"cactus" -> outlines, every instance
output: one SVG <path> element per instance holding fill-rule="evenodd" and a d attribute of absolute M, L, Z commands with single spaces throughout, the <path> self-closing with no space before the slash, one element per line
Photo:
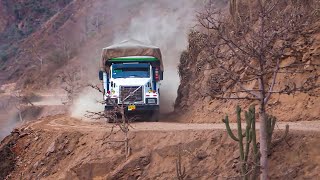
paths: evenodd
<path fill-rule="evenodd" d="M 273 134 L 275 126 L 277 120 L 276 117 L 269 115 L 268 114 L 266 120 L 267 134 L 268 132 L 267 141 L 267 147 L 268 155 L 272 154 L 271 153 L 271 149 L 277 144 L 281 142 L 286 138 L 289 131 L 289 125 L 286 125 L 286 128 L 284 133 L 281 138 L 278 139 L 273 142 L 272 143 Z"/>
<path fill-rule="evenodd" d="M 237 117 L 237 131 L 238 136 L 236 137 L 233 133 L 231 129 L 229 123 L 229 119 L 227 115 L 226 118 L 222 120 L 225 123 L 228 134 L 232 139 L 238 142 L 240 154 L 241 166 L 241 173 L 244 179 L 248 179 L 248 169 L 249 171 L 248 163 L 250 147 L 251 141 L 252 143 L 253 153 L 253 157 L 255 162 L 258 162 L 258 149 L 256 141 L 256 137 L 255 118 L 255 107 L 253 106 L 250 107 L 248 113 L 247 111 L 245 112 L 246 126 L 244 134 L 241 125 L 241 109 L 238 105 L 236 109 Z M 245 150 L 244 148 L 244 144 L 245 143 Z M 244 142 L 244 138 L 245 138 L 245 142 Z"/>
<path fill-rule="evenodd" d="M 258 172 L 259 157 L 260 155 L 259 150 L 257 145 L 256 134 L 256 128 L 255 123 L 256 119 L 255 114 L 255 106 L 250 106 L 249 111 L 245 111 L 246 128 L 244 134 L 243 131 L 241 121 L 241 109 L 238 105 L 236 108 L 237 120 L 237 136 L 233 133 L 230 127 L 228 114 L 222 121 L 225 123 L 227 132 L 228 134 L 233 140 L 238 142 L 239 146 L 241 165 L 241 175 L 244 179 L 248 179 L 248 171 L 252 168 L 252 179 L 256 179 Z M 268 149 L 268 154 L 270 154 L 273 147 L 282 141 L 286 138 L 289 131 L 289 125 L 286 125 L 285 133 L 282 136 L 282 137 L 274 141 L 272 141 L 275 125 L 277 120 L 275 116 L 267 115 L 266 121 L 265 121 L 267 129 L 268 137 L 267 135 Z M 254 167 L 249 167 L 249 158 L 250 146 L 252 142 L 252 158 L 254 163 L 255 163 Z"/>
<path fill-rule="evenodd" d="M 238 142 L 240 154 L 241 166 L 241 175 L 244 179 L 248 179 L 249 174 L 249 170 L 252 169 L 252 173 L 251 179 L 257 179 L 260 152 L 257 145 L 256 134 L 256 128 L 255 123 L 256 119 L 255 114 L 255 106 L 250 106 L 249 111 L 245 111 L 246 128 L 244 134 L 243 131 L 241 121 L 241 109 L 238 105 L 236 108 L 237 120 L 237 136 L 233 133 L 230 127 L 228 114 L 222 121 L 225 123 L 227 132 L 228 134 L 233 140 Z M 289 125 L 286 125 L 285 133 L 282 136 L 282 137 L 274 141 L 272 141 L 275 125 L 277 120 L 275 116 L 267 115 L 266 121 L 265 121 L 267 129 L 268 137 L 267 135 L 268 151 L 269 156 L 272 148 L 286 138 L 289 131 Z M 249 167 L 249 158 L 250 146 L 252 142 L 252 159 L 255 164 L 254 167 Z"/>
<path fill-rule="evenodd" d="M 245 112 L 245 115 L 246 119 L 250 119 L 252 124 L 251 125 L 251 134 L 253 153 L 253 160 L 255 163 L 254 168 L 253 166 L 253 171 L 251 179 L 255 179 L 257 178 L 258 170 L 259 159 L 260 153 L 257 144 L 256 136 L 256 132 L 255 119 L 256 121 L 255 112 L 255 107 L 253 106 L 251 106 L 248 112 Z"/>
<path fill-rule="evenodd" d="M 179 149 L 178 159 L 176 161 L 176 171 L 177 179 L 179 180 L 183 180 L 186 176 L 186 174 L 185 167 L 182 168 L 181 155 L 181 153 Z"/>
<path fill-rule="evenodd" d="M 274 116 L 268 115 L 267 116 L 267 117 L 265 121 L 267 129 L 267 148 L 268 154 L 270 154 L 272 141 L 272 137 L 274 129 L 276 122 L 276 118 Z"/>

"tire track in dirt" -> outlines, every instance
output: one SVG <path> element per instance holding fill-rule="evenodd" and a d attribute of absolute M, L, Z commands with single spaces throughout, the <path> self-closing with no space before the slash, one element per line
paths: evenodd
<path fill-rule="evenodd" d="M 56 115 L 52 116 L 45 117 L 36 122 L 30 123 L 31 127 L 42 129 L 60 131 L 100 131 L 104 132 L 111 131 L 114 125 L 106 122 L 102 120 L 98 121 L 88 120 L 82 120 L 71 117 L 67 115 Z M 131 123 L 131 131 L 175 131 L 198 130 L 225 130 L 225 124 L 221 123 L 184 123 L 170 122 L 167 120 L 172 118 L 162 117 L 163 122 L 135 122 Z M 286 125 L 289 124 L 290 130 L 320 132 L 320 120 L 310 121 L 288 122 L 277 122 L 275 130 L 284 130 Z M 60 95 L 55 95 L 48 93 L 50 94 L 39 94 L 39 97 L 42 97 L 40 101 L 33 103 L 37 106 L 42 105 L 50 106 L 55 105 L 61 105 L 61 100 L 66 96 Z M 230 127 L 235 130 L 237 127 L 236 123 L 230 123 Z M 257 122 L 256 128 L 259 129 L 259 122 Z M 246 127 L 244 123 L 242 127 Z"/>
<path fill-rule="evenodd" d="M 30 127 L 44 129 L 48 130 L 63 131 L 109 131 L 113 128 L 113 124 L 102 121 L 91 121 L 81 120 L 73 118 L 63 115 L 51 116 L 53 117 L 44 118 L 36 122 L 30 124 Z M 194 123 L 155 122 L 134 122 L 130 124 L 132 125 L 131 131 L 176 131 L 199 130 L 225 130 L 225 125 L 222 123 L 215 124 L 211 123 L 198 124 Z M 287 123 L 290 127 L 290 130 L 301 131 L 305 131 L 320 132 L 320 121 L 302 121 L 298 122 L 278 122 L 276 126 L 276 130 L 284 130 Z M 237 129 L 237 123 L 230 123 L 231 129 Z M 257 127 L 259 130 L 259 123 L 257 123 Z"/>

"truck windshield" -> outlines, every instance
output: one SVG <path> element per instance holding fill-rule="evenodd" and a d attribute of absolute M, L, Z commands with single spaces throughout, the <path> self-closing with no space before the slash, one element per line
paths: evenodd
<path fill-rule="evenodd" d="M 113 64 L 112 74 L 112 78 L 149 78 L 150 76 L 150 65 L 148 64 L 115 64 L 114 66 Z"/>

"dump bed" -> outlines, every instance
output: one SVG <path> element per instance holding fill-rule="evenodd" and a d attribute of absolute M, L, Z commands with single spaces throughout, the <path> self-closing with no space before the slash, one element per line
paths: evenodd
<path fill-rule="evenodd" d="M 135 40 L 127 40 L 118 44 L 112 45 L 103 49 L 102 52 L 101 64 L 101 68 L 102 70 L 106 70 L 112 61 L 118 61 L 122 59 L 125 59 L 125 57 L 133 57 L 131 58 L 126 58 L 126 60 L 137 61 L 139 61 L 139 57 L 139 56 L 143 56 L 145 57 L 140 59 L 140 60 L 145 62 L 147 61 L 154 62 L 158 62 L 160 66 L 160 70 L 163 71 L 163 68 L 161 52 L 159 48 L 155 46 L 147 45 L 142 42 Z"/>

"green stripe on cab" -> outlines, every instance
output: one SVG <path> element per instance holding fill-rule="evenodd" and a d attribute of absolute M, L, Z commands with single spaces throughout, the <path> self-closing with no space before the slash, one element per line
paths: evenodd
<path fill-rule="evenodd" d="M 120 57 L 118 58 L 113 58 L 110 60 L 108 61 L 113 62 L 124 62 L 124 61 L 128 62 L 143 61 L 158 61 L 158 59 L 153 57 L 131 57 L 133 58 L 129 57 Z"/>

